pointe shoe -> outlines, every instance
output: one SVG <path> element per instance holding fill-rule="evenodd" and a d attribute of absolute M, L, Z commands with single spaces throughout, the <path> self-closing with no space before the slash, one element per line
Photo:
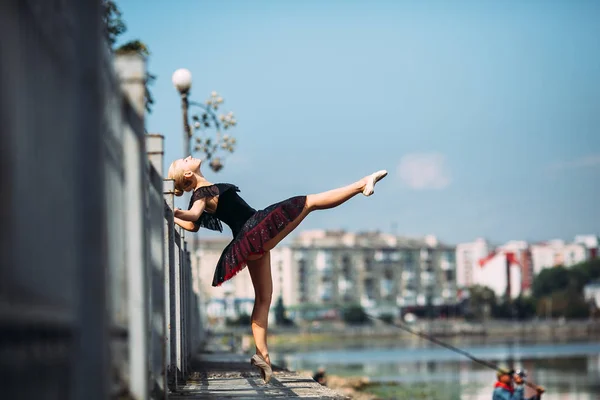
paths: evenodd
<path fill-rule="evenodd" d="M 374 173 L 367 177 L 367 182 L 364 189 L 363 190 L 363 195 L 368 196 L 372 195 L 374 192 L 374 187 L 377 182 L 385 177 L 388 173 L 386 170 L 381 170 Z"/>
<path fill-rule="evenodd" d="M 265 382 L 265 383 L 269 383 L 270 380 L 272 376 L 273 375 L 271 366 L 260 356 L 260 355 L 257 354 L 253 355 L 250 361 L 251 365 L 255 366 L 255 367 L 259 368 L 262 377 Z"/>

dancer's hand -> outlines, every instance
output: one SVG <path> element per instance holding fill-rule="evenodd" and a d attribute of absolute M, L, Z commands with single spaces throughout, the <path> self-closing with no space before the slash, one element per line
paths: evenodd
<path fill-rule="evenodd" d="M 545 388 L 541 386 L 537 386 L 536 389 L 537 393 L 540 394 L 541 394 L 545 392 Z"/>

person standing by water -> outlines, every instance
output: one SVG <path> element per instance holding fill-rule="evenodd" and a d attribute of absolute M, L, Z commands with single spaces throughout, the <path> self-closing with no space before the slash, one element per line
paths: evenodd
<path fill-rule="evenodd" d="M 259 369 L 265 382 L 268 383 L 272 375 L 272 369 L 267 344 L 268 317 L 273 289 L 270 260 L 270 251 L 300 224 L 306 216 L 314 211 L 334 208 L 361 193 L 365 196 L 371 196 L 374 192 L 375 184 L 387 175 L 387 171 L 381 170 L 365 177 L 347 186 L 320 193 L 297 196 L 273 204 L 262 210 L 256 210 L 247 204 L 238 194 L 239 190 L 237 186 L 227 183 L 212 184 L 201 174 L 201 160 L 189 156 L 175 161 L 171 165 L 168 172 L 168 178 L 174 180 L 175 195 L 181 196 L 184 192 L 192 192 L 188 210 L 174 209 L 174 220 L 176 224 L 189 231 L 196 231 L 201 227 L 222 232 L 222 221 L 232 229 L 233 239 L 224 250 L 216 266 L 212 286 L 218 286 L 230 279 L 247 266 L 255 292 L 255 300 L 251 320 L 251 327 L 257 352 L 251 357 L 251 364 Z"/>
<path fill-rule="evenodd" d="M 327 380 L 326 371 L 324 367 L 319 367 L 315 374 L 313 376 L 313 380 L 324 386 L 327 386 Z"/>
<path fill-rule="evenodd" d="M 541 400 L 542 393 L 544 393 L 544 389 L 539 386 L 536 388 L 537 394 L 531 397 L 527 398 L 524 397 L 524 386 L 526 374 L 522 371 L 518 371 L 521 373 L 517 373 L 507 368 L 499 368 L 497 372 L 497 382 L 495 383 L 492 400 Z"/>

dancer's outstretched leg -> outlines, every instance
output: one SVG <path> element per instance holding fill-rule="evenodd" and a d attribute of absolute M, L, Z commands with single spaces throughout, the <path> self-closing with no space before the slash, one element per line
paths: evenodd
<path fill-rule="evenodd" d="M 271 302 L 273 289 L 270 260 L 270 253 L 266 252 L 261 258 L 247 261 L 248 268 L 251 278 L 255 293 L 255 299 L 253 311 L 251 317 L 251 326 L 256 348 L 256 354 L 260 355 L 270 366 L 270 361 L 267 344 L 268 315 Z"/>
<path fill-rule="evenodd" d="M 387 171 L 382 170 L 369 175 L 354 183 L 344 187 L 316 194 L 307 195 L 305 207 L 299 216 L 285 227 L 280 233 L 266 243 L 263 248 L 267 251 L 272 249 L 301 223 L 304 218 L 312 211 L 328 209 L 336 207 L 342 204 L 361 192 L 366 196 L 372 195 L 374 191 L 374 187 L 376 183 L 387 175 Z"/>

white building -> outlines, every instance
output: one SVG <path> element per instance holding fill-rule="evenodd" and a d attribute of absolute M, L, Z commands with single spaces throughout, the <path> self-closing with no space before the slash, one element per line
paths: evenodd
<path fill-rule="evenodd" d="M 577 235 L 573 243 L 566 243 L 562 240 L 552 240 L 536 244 L 530 244 L 525 241 L 513 240 L 494 248 L 484 239 L 478 238 L 474 242 L 458 244 L 456 248 L 457 278 L 457 284 L 460 289 L 475 285 L 483 285 L 492 287 L 498 293 L 505 293 L 500 288 L 507 283 L 506 272 L 500 273 L 502 260 L 494 258 L 486 261 L 487 267 L 482 269 L 479 262 L 492 252 L 498 253 L 513 254 L 515 261 L 514 268 L 519 269 L 518 275 L 511 266 L 511 295 L 514 296 L 518 287 L 519 293 L 528 294 L 531 289 L 534 277 L 545 268 L 562 265 L 567 267 L 597 257 L 600 239 L 594 235 Z M 512 283 L 518 277 L 519 281 Z"/>
<path fill-rule="evenodd" d="M 515 298 L 519 296 L 522 290 L 521 283 L 521 266 L 514 252 L 499 249 L 478 262 L 478 266 L 474 269 L 473 278 L 474 284 L 490 287 L 494 291 L 497 297 L 505 296 L 508 284 L 510 281 L 510 294 L 511 298 Z"/>
<path fill-rule="evenodd" d="M 524 241 L 511 241 L 494 249 L 486 239 L 479 238 L 472 242 L 457 244 L 456 250 L 457 284 L 460 290 L 475 285 L 489 286 L 499 296 L 505 296 L 508 280 L 506 266 L 507 257 L 512 261 L 510 269 L 511 297 L 515 297 L 530 288 L 532 279 L 532 270 L 528 243 Z"/>
<path fill-rule="evenodd" d="M 596 281 L 590 283 L 585 286 L 583 290 L 584 294 L 585 301 L 593 301 L 595 307 L 600 309 L 600 281 Z"/>
<path fill-rule="evenodd" d="M 594 259 L 599 257 L 600 247 L 600 238 L 596 235 L 577 235 L 574 241 L 575 243 L 584 245 L 588 250 L 588 259 Z"/>
<path fill-rule="evenodd" d="M 519 240 L 512 240 L 503 245 L 499 246 L 498 250 L 514 254 L 515 257 L 520 266 L 521 283 L 520 281 L 521 292 L 526 295 L 530 294 L 530 291 L 532 287 L 534 275 L 533 265 L 531 256 L 530 245 L 528 242 Z"/>
<path fill-rule="evenodd" d="M 466 288 L 478 283 L 474 279 L 474 273 L 478 266 L 479 260 L 483 259 L 490 253 L 491 248 L 486 239 L 478 238 L 473 242 L 457 244 L 456 249 L 456 271 L 457 273 L 456 280 L 458 288 Z"/>
<path fill-rule="evenodd" d="M 576 243 L 566 243 L 562 240 L 552 240 L 545 242 L 531 245 L 531 252 L 533 267 L 533 271 L 535 275 L 539 274 L 543 269 L 562 265 L 568 267 L 585 261 L 589 259 L 589 252 L 587 248 L 584 244 Z"/>

